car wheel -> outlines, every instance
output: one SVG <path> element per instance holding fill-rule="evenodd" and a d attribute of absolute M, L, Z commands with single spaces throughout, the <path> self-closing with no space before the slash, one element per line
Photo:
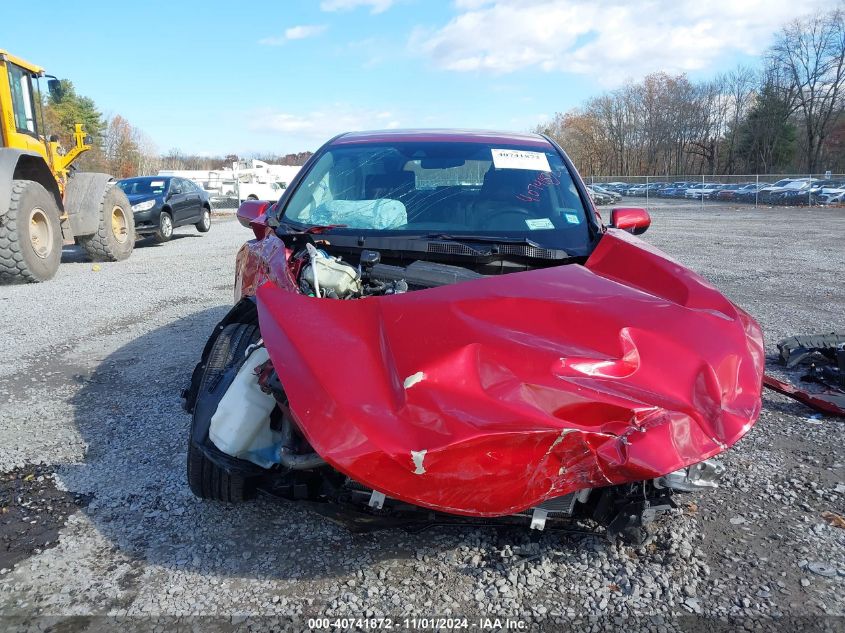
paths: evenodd
<path fill-rule="evenodd" d="M 260 339 L 259 327 L 255 324 L 234 323 L 225 327 L 214 342 L 208 356 L 197 393 L 188 445 L 187 462 L 187 477 L 189 486 L 194 495 L 200 498 L 229 502 L 240 502 L 254 497 L 255 490 L 251 479 L 235 472 L 228 472 L 211 460 L 197 443 L 198 428 L 207 427 L 229 384 L 223 384 L 227 373 L 232 377 L 246 360 L 245 353 L 248 347 Z M 207 429 L 204 433 L 207 442 Z"/>
<path fill-rule="evenodd" d="M 162 243 L 169 241 L 171 239 L 173 232 L 173 223 L 171 215 L 167 212 L 161 212 L 159 222 L 159 227 L 154 236 L 155 242 Z"/>
<path fill-rule="evenodd" d="M 211 227 L 211 213 L 209 209 L 203 208 L 202 216 L 200 221 L 195 224 L 196 229 L 201 233 L 205 233 L 209 231 Z"/>

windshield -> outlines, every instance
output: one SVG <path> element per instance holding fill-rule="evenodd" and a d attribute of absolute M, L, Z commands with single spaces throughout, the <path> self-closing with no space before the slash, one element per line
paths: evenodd
<path fill-rule="evenodd" d="M 119 181 L 117 184 L 127 195 L 151 195 L 155 196 L 163 194 L 167 187 L 167 180 L 159 178 L 137 178 Z"/>
<path fill-rule="evenodd" d="M 578 251 L 587 249 L 590 239 L 586 211 L 572 178 L 560 155 L 550 145 L 546 151 L 533 146 L 523 147 L 497 144 L 446 142 L 403 142 L 392 144 L 341 145 L 328 148 L 304 177 L 285 208 L 283 221 L 306 226 L 344 225 L 336 232 L 375 232 L 381 236 L 433 233 L 528 238 L 549 247 Z"/>

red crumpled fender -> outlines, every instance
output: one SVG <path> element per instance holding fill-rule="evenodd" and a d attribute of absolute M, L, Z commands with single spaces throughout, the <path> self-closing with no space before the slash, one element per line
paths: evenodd
<path fill-rule="evenodd" d="M 289 399 L 293 415 L 310 444 L 333 467 L 357 481 L 396 499 L 436 510 L 472 516 L 506 516 L 579 489 L 651 479 L 705 459 L 725 450 L 748 431 L 759 415 L 764 358 L 761 330 L 754 320 L 698 276 L 640 240 L 621 231 L 608 230 L 585 265 L 569 265 L 493 277 L 399 295 L 342 301 L 307 297 L 296 292 L 284 261 L 284 248 L 274 235 L 247 247 L 242 263 L 255 268 L 244 289 L 255 287 L 262 335 Z"/>

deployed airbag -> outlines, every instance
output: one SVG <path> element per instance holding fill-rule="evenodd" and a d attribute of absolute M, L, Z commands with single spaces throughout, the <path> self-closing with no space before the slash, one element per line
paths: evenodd
<path fill-rule="evenodd" d="M 335 200 L 322 203 L 313 210 L 310 220 L 312 224 L 335 225 L 344 225 L 350 228 L 373 229 L 387 229 L 396 228 L 407 224 L 407 210 L 403 203 L 394 199 L 376 199 L 372 200 Z"/>

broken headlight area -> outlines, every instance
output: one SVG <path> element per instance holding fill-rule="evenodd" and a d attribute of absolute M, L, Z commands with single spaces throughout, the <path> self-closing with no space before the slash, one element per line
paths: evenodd
<path fill-rule="evenodd" d="M 713 460 L 708 460 L 652 480 L 599 488 L 587 488 L 547 499 L 538 505 L 509 515 L 481 519 L 435 511 L 395 499 L 355 481 L 331 467 L 310 445 L 296 423 L 283 388 L 264 344 L 260 341 L 247 348 L 242 364 L 236 373 L 231 372 L 216 387 L 222 394 L 209 422 L 202 449 L 208 459 L 227 472 L 250 479 L 255 492 L 278 499 L 308 503 L 312 510 L 355 531 L 393 527 L 420 528 L 441 525 L 514 525 L 536 530 L 568 529 L 585 521 L 603 530 L 610 539 L 620 538 L 629 543 L 640 543 L 646 534 L 645 529 L 659 514 L 674 507 L 673 491 L 687 492 L 716 487 L 725 468 Z M 413 458 L 416 473 L 425 474 L 424 450 Z"/>

